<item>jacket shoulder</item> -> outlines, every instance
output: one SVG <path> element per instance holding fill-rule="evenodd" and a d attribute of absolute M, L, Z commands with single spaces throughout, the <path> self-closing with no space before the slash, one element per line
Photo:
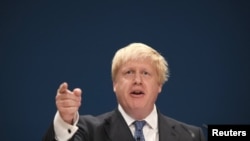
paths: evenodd
<path fill-rule="evenodd" d="M 204 141 L 205 141 L 205 136 L 204 136 L 202 128 L 198 126 L 186 123 L 175 119 L 171 117 L 169 117 L 165 115 L 160 114 L 160 121 L 165 123 L 165 125 L 169 125 L 170 129 L 181 137 L 187 138 L 186 137 L 190 138 L 190 136 L 193 140 Z"/>

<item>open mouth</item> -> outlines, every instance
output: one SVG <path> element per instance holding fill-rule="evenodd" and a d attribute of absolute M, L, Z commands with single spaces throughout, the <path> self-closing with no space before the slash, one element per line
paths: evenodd
<path fill-rule="evenodd" d="M 145 92 L 138 90 L 134 90 L 136 91 L 133 91 L 129 94 L 136 95 L 143 95 L 144 93 Z"/>

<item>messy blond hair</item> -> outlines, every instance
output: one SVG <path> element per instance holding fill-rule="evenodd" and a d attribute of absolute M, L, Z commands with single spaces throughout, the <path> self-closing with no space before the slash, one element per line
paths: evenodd
<path fill-rule="evenodd" d="M 163 84 L 168 80 L 169 74 L 168 64 L 164 57 L 161 54 L 151 47 L 145 44 L 141 43 L 132 43 L 118 50 L 115 54 L 112 61 L 112 66 L 111 70 L 112 76 L 112 80 L 115 81 L 117 73 L 120 67 L 127 62 L 131 60 L 145 59 L 148 58 L 153 62 L 150 62 L 156 66 L 156 67 L 158 78 L 158 82 L 161 84 Z"/>

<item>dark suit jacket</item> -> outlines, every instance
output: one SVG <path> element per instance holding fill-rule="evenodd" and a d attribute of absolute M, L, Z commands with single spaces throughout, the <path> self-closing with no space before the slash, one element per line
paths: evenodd
<path fill-rule="evenodd" d="M 71 141 L 134 141 L 133 135 L 130 130 L 120 112 L 116 108 L 116 110 L 106 113 L 96 117 L 88 115 L 81 116 L 77 125 L 79 128 L 78 130 L 72 138 Z M 159 111 L 158 114 L 159 141 L 205 141 L 205 138 L 201 129 L 201 128 L 190 125 L 180 122 L 168 117 L 163 115 Z M 43 138 L 43 141 L 53 141 L 55 137 L 54 129 L 52 124 Z"/>

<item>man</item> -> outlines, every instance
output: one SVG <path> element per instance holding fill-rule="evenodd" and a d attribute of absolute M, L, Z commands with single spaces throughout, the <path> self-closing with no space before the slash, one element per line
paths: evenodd
<path fill-rule="evenodd" d="M 80 116 L 79 117 L 78 110 L 81 104 L 81 89 L 77 88 L 72 91 L 68 90 L 68 83 L 62 83 L 57 91 L 56 100 L 56 104 L 58 111 L 55 116 L 53 123 L 45 135 L 43 139 L 47 141 L 54 140 L 59 140 L 66 141 L 66 140 L 79 141 L 145 141 L 205 141 L 201 128 L 183 123 L 163 115 L 156 107 L 155 103 L 164 83 L 168 80 L 169 73 L 167 61 L 154 49 L 142 43 L 132 43 L 116 52 L 112 62 L 112 72 L 113 90 L 116 95 L 118 103 L 118 108 L 113 111 L 95 117 L 90 115 Z"/>

